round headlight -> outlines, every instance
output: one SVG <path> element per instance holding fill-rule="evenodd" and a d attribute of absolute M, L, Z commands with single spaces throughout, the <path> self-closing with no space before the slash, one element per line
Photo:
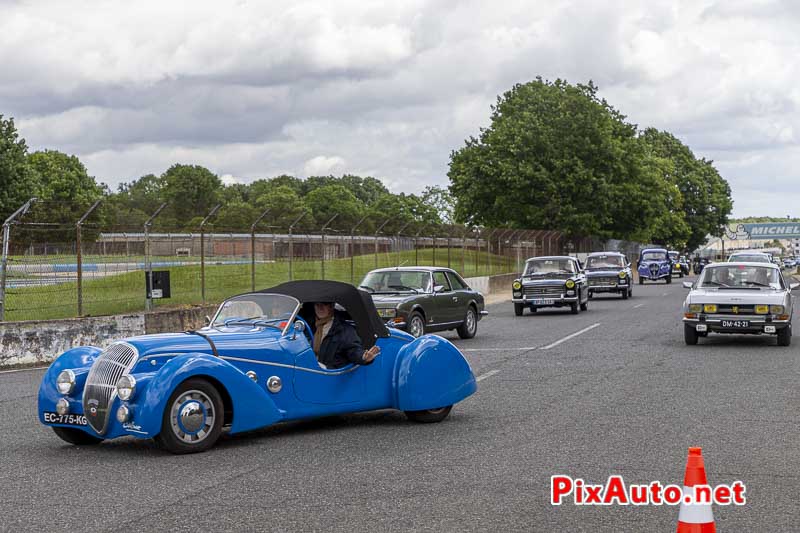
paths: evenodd
<path fill-rule="evenodd" d="M 522 287 L 522 285 L 520 281 L 514 281 L 512 285 L 512 288 L 515 290 L 520 290 Z"/>
<path fill-rule="evenodd" d="M 575 287 L 575 282 L 572 280 L 567 280 L 565 284 L 566 288 L 571 289 Z"/>
<path fill-rule="evenodd" d="M 135 378 L 131 375 L 123 375 L 117 382 L 116 387 L 117 393 L 119 398 L 124 401 L 130 400 L 133 396 L 135 392 L 136 384 Z"/>
<path fill-rule="evenodd" d="M 75 385 L 75 373 L 71 370 L 67 369 L 60 372 L 57 378 L 56 382 L 57 388 L 59 393 L 63 395 L 67 395 L 71 394 L 74 389 Z"/>
<path fill-rule="evenodd" d="M 119 423 L 124 423 L 130 421 L 130 411 L 129 407 L 125 405 L 121 405 L 118 409 L 116 413 L 116 418 Z"/>
<path fill-rule="evenodd" d="M 65 415 L 69 413 L 69 401 L 64 398 L 60 398 L 56 403 L 56 412 L 60 415 Z"/>
<path fill-rule="evenodd" d="M 780 305 L 771 305 L 769 309 L 771 314 L 777 314 L 779 315 L 784 314 L 785 309 L 784 306 Z"/>
<path fill-rule="evenodd" d="M 627 275 L 625 271 L 621 271 L 619 274 L 620 279 L 621 278 L 625 278 Z"/>

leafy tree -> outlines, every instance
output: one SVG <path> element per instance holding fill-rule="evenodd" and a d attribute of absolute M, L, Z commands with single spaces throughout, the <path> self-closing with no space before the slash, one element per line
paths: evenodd
<path fill-rule="evenodd" d="M 312 190 L 304 199 L 307 206 L 312 210 L 317 226 L 323 226 L 333 215 L 338 215 L 332 224 L 335 228 L 350 229 L 361 217 L 365 210 L 364 204 L 349 190 L 341 184 L 330 184 Z"/>
<path fill-rule="evenodd" d="M 217 230 L 242 231 L 249 230 L 252 225 L 260 213 L 256 208 L 240 200 L 234 200 L 220 208 L 217 214 L 211 221 L 212 226 Z"/>
<path fill-rule="evenodd" d="M 118 186 L 118 191 L 116 195 L 121 205 L 125 206 L 130 210 L 134 210 L 148 215 L 148 217 L 153 214 L 164 201 L 164 178 L 153 174 L 147 174 L 129 183 L 123 183 Z"/>
<path fill-rule="evenodd" d="M 452 224 L 455 220 L 454 213 L 456 204 L 455 199 L 447 189 L 437 186 L 427 186 L 423 191 L 421 198 L 423 203 L 435 210 L 439 218 L 443 223 Z"/>
<path fill-rule="evenodd" d="M 27 162 L 39 185 L 38 196 L 42 203 L 38 213 L 49 222 L 76 222 L 89 206 L 103 196 L 103 189 L 98 185 L 93 177 L 89 176 L 85 167 L 76 156 L 68 155 L 54 150 L 46 150 L 32 153 L 27 157 Z"/>
<path fill-rule="evenodd" d="M 657 213 L 658 207 L 650 194 L 651 185 L 643 168 L 645 153 L 637 147 L 636 127 L 624 121 L 625 117 L 597 96 L 594 84 L 573 86 L 561 80 L 547 82 L 539 78 L 532 82 L 517 85 L 500 97 L 492 109 L 491 124 L 476 137 L 469 138 L 463 148 L 452 153 L 448 175 L 451 181 L 450 191 L 456 199 L 455 217 L 459 222 L 525 228 L 556 228 L 573 235 L 596 235 L 602 237 L 619 237 L 646 236 L 648 222 L 641 217 L 641 213 Z"/>
<path fill-rule="evenodd" d="M 347 174 L 342 176 L 338 181 L 348 189 L 362 202 L 368 206 L 374 204 L 382 195 L 389 194 L 388 190 L 381 181 L 373 177 L 361 177 Z"/>
<path fill-rule="evenodd" d="M 271 209 L 264 223 L 275 226 L 285 230 L 303 211 L 309 211 L 301 197 L 289 186 L 284 185 L 270 189 L 267 193 L 257 199 L 257 206 L 259 210 Z M 309 213 L 302 222 L 307 224 L 311 216 Z"/>
<path fill-rule="evenodd" d="M 164 199 L 169 205 L 170 211 L 179 225 L 185 225 L 185 221 L 189 221 L 194 217 L 203 218 L 219 201 L 222 185 L 221 180 L 209 170 L 201 166 L 177 164 L 169 168 L 161 177 L 164 181 L 163 190 Z"/>
<path fill-rule="evenodd" d="M 27 163 L 27 146 L 25 140 L 19 137 L 13 118 L 5 119 L 0 114 L 0 224 L 30 198 L 37 194 L 38 182 Z"/>

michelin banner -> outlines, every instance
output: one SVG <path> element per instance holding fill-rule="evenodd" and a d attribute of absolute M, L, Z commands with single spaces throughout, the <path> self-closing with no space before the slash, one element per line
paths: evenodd
<path fill-rule="evenodd" d="M 747 223 L 737 225 L 735 233 L 729 229 L 726 236 L 730 239 L 734 240 L 779 239 L 787 239 L 800 238 L 800 223 Z"/>

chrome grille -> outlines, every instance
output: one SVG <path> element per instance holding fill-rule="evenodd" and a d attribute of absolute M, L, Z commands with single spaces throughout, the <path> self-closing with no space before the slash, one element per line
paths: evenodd
<path fill-rule="evenodd" d="M 87 378 L 83 396 L 83 408 L 89 425 L 99 434 L 104 434 L 107 428 L 111 406 L 116 398 L 116 391 L 115 386 L 120 377 L 131 370 L 138 360 L 138 351 L 128 343 L 120 342 L 111 345 L 102 352 L 94 362 Z"/>
<path fill-rule="evenodd" d="M 560 285 L 553 286 L 524 286 L 524 292 L 526 296 L 560 296 L 564 291 L 564 287 Z"/>
<path fill-rule="evenodd" d="M 595 277 L 588 277 L 588 283 L 590 286 L 597 285 L 615 285 L 618 281 L 619 278 L 615 276 L 599 276 Z"/>

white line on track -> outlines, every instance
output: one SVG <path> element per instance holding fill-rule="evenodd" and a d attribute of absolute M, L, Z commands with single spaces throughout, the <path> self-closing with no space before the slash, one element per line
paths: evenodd
<path fill-rule="evenodd" d="M 525 351 L 534 350 L 538 347 L 523 347 L 519 348 L 480 348 L 464 349 L 460 349 L 461 352 L 496 352 L 519 351 Z"/>
<path fill-rule="evenodd" d="M 662 297 L 667 296 L 668 296 L 669 293 L 665 292 L 663 294 L 662 292 Z"/>
<path fill-rule="evenodd" d="M 634 306 L 633 305 L 633 309 L 636 309 L 641 307 L 645 305 L 644 303 L 639 303 L 641 304 L 638 304 Z"/>
<path fill-rule="evenodd" d="M 44 370 L 48 368 L 49 367 L 35 367 L 31 368 L 26 368 L 0 371 L 0 374 L 11 373 L 24 372 L 29 371 Z"/>
<path fill-rule="evenodd" d="M 488 372 L 476 378 L 476 381 L 479 382 L 494 375 L 495 375 L 501 371 L 496 369 Z"/>
<path fill-rule="evenodd" d="M 554 347 L 559 345 L 564 342 L 578 336 L 595 328 L 602 324 L 598 322 L 587 327 L 583 329 L 569 335 L 553 343 L 546 346 L 539 348 L 542 350 L 546 350 Z"/>

